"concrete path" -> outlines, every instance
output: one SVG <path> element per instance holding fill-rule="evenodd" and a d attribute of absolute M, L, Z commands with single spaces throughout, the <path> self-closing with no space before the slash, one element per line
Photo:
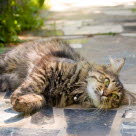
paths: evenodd
<path fill-rule="evenodd" d="M 136 44 L 136 23 L 135 0 L 100 0 L 91 1 L 89 0 L 85 0 L 80 2 L 77 0 L 51 0 L 53 6 L 49 12 L 42 11 L 40 16 L 46 17 L 48 14 L 48 21 L 45 20 L 44 25 L 41 30 L 30 32 L 20 36 L 20 38 L 25 39 L 39 41 L 43 41 L 53 37 L 58 37 L 69 41 L 72 48 L 75 48 L 79 53 L 90 61 L 94 61 L 98 63 L 109 63 L 109 57 L 117 58 L 124 57 L 126 58 L 126 63 L 123 69 L 120 74 L 121 81 L 123 82 L 126 88 L 131 91 L 136 91 Z M 73 106 L 74 108 L 59 109 L 55 108 L 47 107 L 34 115 L 27 118 L 23 116 L 12 110 L 8 99 L 4 93 L 1 97 L 0 108 L 0 136 L 22 136 L 26 135 L 33 136 L 110 136 L 136 136 L 136 106 L 123 106 L 118 109 L 110 110 L 100 113 L 96 113 L 95 109 L 82 109 L 78 106 Z"/>

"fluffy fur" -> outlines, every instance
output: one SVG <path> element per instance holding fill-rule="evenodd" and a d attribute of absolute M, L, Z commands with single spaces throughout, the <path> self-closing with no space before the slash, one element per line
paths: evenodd
<path fill-rule="evenodd" d="M 29 42 L 16 47 L 8 51 L 0 56 L 0 90 L 3 91 L 9 90 L 14 91 L 11 96 L 11 103 L 16 111 L 21 112 L 29 113 L 34 112 L 43 107 L 45 104 L 60 107 L 65 107 L 72 104 L 77 103 L 82 105 L 85 107 L 111 108 L 115 108 L 119 106 L 121 102 L 124 92 L 123 86 L 119 79 L 118 74 L 124 64 L 125 60 L 124 59 L 112 60 L 110 65 L 98 65 L 88 62 L 77 53 L 66 43 L 60 40 L 53 40 L 43 43 L 35 43 Z"/>

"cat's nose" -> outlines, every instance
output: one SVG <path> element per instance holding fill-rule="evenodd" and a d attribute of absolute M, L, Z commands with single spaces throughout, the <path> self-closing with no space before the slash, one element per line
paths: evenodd
<path fill-rule="evenodd" d="M 107 94 L 105 90 L 101 90 L 100 92 L 101 96 L 107 96 Z"/>
<path fill-rule="evenodd" d="M 102 96 L 106 96 L 109 95 L 105 92 L 107 91 L 103 91 Z"/>
<path fill-rule="evenodd" d="M 106 91 L 102 90 L 100 92 L 101 96 L 107 96 L 108 95 Z"/>

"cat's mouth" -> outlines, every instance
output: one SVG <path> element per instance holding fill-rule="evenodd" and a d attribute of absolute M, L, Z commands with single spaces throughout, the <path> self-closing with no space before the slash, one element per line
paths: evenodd
<path fill-rule="evenodd" d="M 101 100 L 105 100 L 109 98 L 110 97 L 112 97 L 112 94 L 107 95 L 107 96 L 102 93 L 102 94 L 99 92 L 95 90 L 96 95 L 98 95 L 99 96 Z"/>
<path fill-rule="evenodd" d="M 101 99 L 106 99 L 108 97 L 106 96 L 105 96 L 98 91 L 96 89 L 95 92 L 96 96 L 97 96 Z"/>
<path fill-rule="evenodd" d="M 108 103 L 109 99 L 109 97 L 101 94 L 101 93 L 95 90 L 96 91 L 94 91 L 96 96 L 95 99 L 93 98 L 92 97 L 94 105 L 97 107 L 99 107 L 101 105 L 106 105 L 104 104 Z M 110 96 L 111 98 L 111 95 Z"/>

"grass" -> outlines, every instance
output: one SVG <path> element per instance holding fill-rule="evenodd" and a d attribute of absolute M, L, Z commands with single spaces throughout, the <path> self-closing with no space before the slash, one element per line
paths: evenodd
<path fill-rule="evenodd" d="M 134 8 L 130 10 L 134 11 L 132 12 L 136 12 L 136 8 Z"/>
<path fill-rule="evenodd" d="M 10 48 L 2 47 L 0 49 L 0 54 L 4 52 L 8 49 Z"/>
<path fill-rule="evenodd" d="M 116 33 L 111 32 L 107 33 L 99 33 L 95 35 L 109 35 L 114 36 L 118 34 Z"/>
<path fill-rule="evenodd" d="M 45 35 L 45 37 L 54 36 L 63 36 L 64 35 L 62 31 L 60 30 L 46 30 L 44 37 Z"/>
<path fill-rule="evenodd" d="M 87 38 L 83 38 L 81 39 L 77 39 L 65 40 L 72 44 L 75 44 L 77 43 L 80 44 L 78 43 L 82 44 L 86 44 L 87 43 L 89 39 Z"/>

